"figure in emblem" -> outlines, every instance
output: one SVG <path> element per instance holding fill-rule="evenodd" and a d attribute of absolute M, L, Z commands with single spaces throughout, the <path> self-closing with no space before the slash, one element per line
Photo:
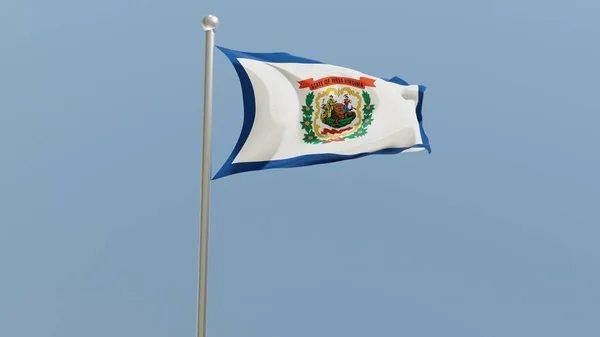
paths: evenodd
<path fill-rule="evenodd" d="M 345 94 L 344 97 L 344 102 L 343 100 L 344 106 L 344 112 L 348 113 L 349 112 L 353 111 L 355 109 L 353 105 L 352 106 L 352 102 L 349 98 L 348 94 Z"/>
<path fill-rule="evenodd" d="M 328 100 L 327 103 L 327 109 L 326 107 L 327 114 L 327 118 L 331 118 L 331 115 L 335 105 L 337 103 L 336 101 L 333 97 L 333 95 L 330 95 Z"/>
<path fill-rule="evenodd" d="M 321 119 L 324 120 L 328 118 L 331 118 L 332 113 L 337 102 L 334 98 L 333 95 L 329 95 L 327 102 L 323 99 L 321 106 L 323 113 L 321 116 Z"/>

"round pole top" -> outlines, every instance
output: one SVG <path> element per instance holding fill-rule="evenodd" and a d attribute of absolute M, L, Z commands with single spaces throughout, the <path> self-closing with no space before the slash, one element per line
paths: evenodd
<path fill-rule="evenodd" d="M 202 23 L 202 24 L 204 31 L 214 30 L 218 27 L 219 23 L 219 18 L 213 15 L 208 15 L 203 18 Z"/>

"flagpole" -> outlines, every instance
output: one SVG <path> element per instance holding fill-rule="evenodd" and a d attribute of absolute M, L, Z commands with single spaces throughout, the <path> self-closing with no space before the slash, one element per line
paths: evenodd
<path fill-rule="evenodd" d="M 208 15 L 203 18 L 202 23 L 203 28 L 206 34 L 205 53 L 204 104 L 203 129 L 201 197 L 199 251 L 199 256 L 197 314 L 197 337 L 206 337 L 207 283 L 208 257 L 209 202 L 210 192 L 211 156 L 212 120 L 213 59 L 214 57 L 214 31 L 218 27 L 219 21 L 217 17 L 212 15 Z"/>

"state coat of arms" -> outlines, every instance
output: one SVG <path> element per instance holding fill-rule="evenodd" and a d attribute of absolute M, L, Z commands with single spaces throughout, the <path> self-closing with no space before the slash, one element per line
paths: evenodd
<path fill-rule="evenodd" d="M 308 79 L 299 81 L 300 89 L 306 88 L 310 89 L 305 98 L 305 103 L 302 107 L 302 119 L 300 123 L 304 132 L 303 142 L 310 144 L 318 144 L 362 137 L 367 133 L 367 129 L 373 122 L 372 114 L 375 106 L 371 101 L 371 96 L 365 87 L 374 87 L 375 79 L 363 77 L 356 79 L 345 77 L 330 76 L 318 80 Z"/>

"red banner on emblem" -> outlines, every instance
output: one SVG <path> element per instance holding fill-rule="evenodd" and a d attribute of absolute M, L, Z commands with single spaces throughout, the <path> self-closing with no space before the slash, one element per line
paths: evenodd
<path fill-rule="evenodd" d="M 323 135 L 332 134 L 340 134 L 346 131 L 352 130 L 354 128 L 352 127 L 346 127 L 348 128 L 340 129 L 326 129 L 328 128 L 323 129 Z"/>
<path fill-rule="evenodd" d="M 314 90 L 325 87 L 333 85 L 346 85 L 351 86 L 362 89 L 366 87 L 375 87 L 374 83 L 376 80 L 371 78 L 361 77 L 357 79 L 347 77 L 329 76 L 315 80 L 311 78 L 299 81 L 297 82 L 300 84 L 299 88 L 310 88 L 310 90 Z"/>

